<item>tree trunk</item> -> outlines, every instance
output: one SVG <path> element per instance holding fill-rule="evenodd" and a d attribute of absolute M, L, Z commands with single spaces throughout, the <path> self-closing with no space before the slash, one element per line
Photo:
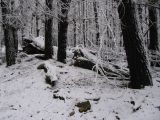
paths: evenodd
<path fill-rule="evenodd" d="M 24 45 L 24 39 L 25 35 L 24 32 L 24 28 L 22 28 L 21 31 L 21 36 L 22 44 L 22 48 Z"/>
<path fill-rule="evenodd" d="M 39 19 L 36 15 L 36 36 L 39 37 L 39 31 L 40 33 L 39 26 L 39 22 L 38 24 L 39 20 Z"/>
<path fill-rule="evenodd" d="M 76 47 L 77 42 L 76 44 L 76 19 L 73 19 L 74 29 L 74 39 L 73 37 L 74 41 L 73 39 L 74 43 L 74 47 Z"/>
<path fill-rule="evenodd" d="M 34 14 L 32 14 L 31 23 L 31 32 L 30 30 L 31 34 L 34 34 L 34 22 L 33 24 L 34 20 Z"/>
<path fill-rule="evenodd" d="M 17 57 L 18 49 L 18 29 L 13 27 L 12 28 L 13 33 L 14 43 L 16 55 Z M 13 0 L 11 0 L 11 10 L 14 11 L 15 5 L 15 1 Z M 16 25 L 15 27 L 17 27 Z"/>
<path fill-rule="evenodd" d="M 2 0 L 1 2 L 2 14 L 3 23 L 4 33 L 5 44 L 6 50 L 6 60 L 7 66 L 11 66 L 11 65 L 15 64 L 16 58 L 16 53 L 14 39 L 13 32 L 13 28 L 8 24 L 10 23 L 6 23 L 6 14 L 9 14 L 9 10 L 8 5 L 9 7 L 9 2 L 6 3 L 6 2 Z"/>
<path fill-rule="evenodd" d="M 39 22 L 38 9 L 38 0 L 36 0 L 36 36 L 39 37 L 39 30 L 40 32 L 39 27 Z"/>
<path fill-rule="evenodd" d="M 18 51 L 18 32 L 17 34 L 18 30 L 15 28 L 11 28 L 13 29 L 13 33 L 14 43 L 16 55 L 17 55 Z"/>
<path fill-rule="evenodd" d="M 83 21 L 83 27 L 82 25 L 83 33 L 83 42 L 85 48 L 86 46 L 86 36 L 85 31 L 86 33 L 86 27 L 85 26 L 86 22 L 85 9 L 85 0 L 82 0 L 82 7 Z"/>
<path fill-rule="evenodd" d="M 158 27 L 157 22 L 157 12 L 156 8 L 152 7 L 149 7 L 149 26 L 150 36 L 149 49 L 152 50 L 156 51 L 159 50 L 158 35 L 158 30 L 157 25 Z"/>
<path fill-rule="evenodd" d="M 53 22 L 53 18 L 49 16 L 46 16 L 45 25 L 45 58 L 48 59 L 52 58 L 53 53 L 53 49 L 52 42 L 53 44 L 52 40 L 53 42 L 52 30 Z M 49 9 L 52 10 L 52 8 L 53 0 L 46 0 L 46 4 Z"/>
<path fill-rule="evenodd" d="M 15 64 L 16 58 L 16 52 L 14 40 L 13 32 L 13 28 L 12 27 L 8 25 L 9 26 L 5 26 L 4 33 L 5 40 L 6 52 L 6 58 L 7 66 L 11 66 L 11 65 Z"/>
<path fill-rule="evenodd" d="M 100 36 L 99 29 L 98 16 L 98 9 L 97 11 L 98 5 L 96 1 L 93 2 L 94 13 L 95 17 L 96 31 L 96 45 L 99 45 L 100 43 Z"/>
<path fill-rule="evenodd" d="M 61 0 L 61 11 L 63 15 L 59 15 L 59 19 L 60 19 L 59 23 L 58 38 L 58 52 L 57 57 L 58 61 L 65 63 L 66 61 L 66 55 L 67 39 L 67 35 L 68 23 L 67 19 L 68 21 L 68 15 L 70 0 Z"/>
<path fill-rule="evenodd" d="M 123 36 L 125 51 L 126 51 L 127 59 L 129 67 L 131 80 L 130 87 L 140 89 L 138 88 L 143 88 L 144 86 L 153 85 L 151 76 L 148 68 L 148 64 L 144 47 L 140 38 L 138 34 L 138 27 L 136 18 L 135 3 L 133 0 L 122 0 L 122 2 L 119 6 L 118 10 L 119 14 L 119 18 L 120 18 L 122 23 L 121 27 Z"/>

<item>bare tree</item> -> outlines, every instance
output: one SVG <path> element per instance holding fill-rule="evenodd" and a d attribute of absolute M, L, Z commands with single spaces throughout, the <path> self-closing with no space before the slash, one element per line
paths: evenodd
<path fill-rule="evenodd" d="M 158 25 L 157 21 L 158 23 L 157 18 L 157 8 L 156 8 L 153 6 L 149 6 L 149 28 L 150 36 L 149 49 L 152 50 L 156 51 L 159 50 L 158 35 L 158 30 L 157 25 L 158 27 L 157 23 Z M 149 4 L 155 5 L 154 4 L 158 3 L 158 0 L 149 0 Z"/>
<path fill-rule="evenodd" d="M 40 30 L 39 27 L 39 20 L 38 7 L 39 1 L 38 0 L 35 1 L 36 3 L 35 2 L 36 6 L 36 14 L 37 12 L 36 17 L 36 35 L 38 38 Z"/>
<path fill-rule="evenodd" d="M 76 33 L 76 26 L 77 28 L 76 19 L 76 9 L 75 7 L 74 12 L 73 25 L 74 25 L 73 32 L 74 30 L 74 35 L 73 39 L 74 43 L 74 46 L 75 48 L 77 43 L 76 36 L 77 38 Z"/>
<path fill-rule="evenodd" d="M 18 30 L 17 26 L 13 26 L 15 27 L 12 27 L 13 32 L 14 44 L 16 54 L 17 56 L 18 50 Z M 15 5 L 15 1 L 13 0 L 11 2 L 11 11 L 15 12 L 14 11 Z"/>
<path fill-rule="evenodd" d="M 53 38 L 52 34 L 53 24 L 53 17 L 46 15 L 45 26 L 45 58 L 47 59 L 52 58 L 53 52 Z M 48 8 L 51 13 L 52 9 L 53 0 L 46 0 L 46 1 L 47 10 Z"/>
<path fill-rule="evenodd" d="M 6 20 L 10 18 L 7 18 L 7 14 L 10 15 L 11 9 L 9 7 L 11 3 L 8 1 L 3 0 L 1 1 L 2 15 L 3 24 L 4 34 L 5 43 L 6 51 L 6 58 L 7 66 L 11 66 L 11 65 L 15 64 L 16 58 L 16 52 L 15 45 L 14 32 L 14 28 L 9 24 L 11 23 L 7 23 L 9 22 Z"/>
<path fill-rule="evenodd" d="M 71 0 L 60 0 L 60 3 L 61 13 L 63 15 L 59 15 L 59 24 L 58 29 L 59 27 L 58 32 L 58 52 L 57 57 L 58 61 L 65 63 L 66 61 L 65 62 L 66 58 L 66 54 L 67 40 L 67 35 L 68 23 L 67 19 L 68 21 L 68 13 Z"/>
<path fill-rule="evenodd" d="M 130 87 L 133 88 L 143 88 L 144 86 L 153 85 L 152 80 L 152 78 L 150 72 L 148 68 L 148 64 L 145 52 L 144 47 L 142 43 L 142 39 L 139 36 L 138 31 L 138 27 L 136 17 L 135 2 L 132 0 L 122 0 L 121 4 L 120 4 L 118 9 L 119 15 L 120 20 L 121 18 L 121 27 L 123 36 L 125 51 L 126 51 L 127 59 L 129 67 L 131 80 Z"/>
<path fill-rule="evenodd" d="M 97 8 L 99 7 L 97 2 L 95 1 L 93 1 L 93 5 L 95 18 L 96 30 L 96 45 L 99 45 L 100 43 L 100 39 L 99 41 L 100 37 L 99 29 L 98 16 L 98 12 Z"/>
<path fill-rule="evenodd" d="M 82 0 L 82 8 L 83 22 L 83 27 L 82 25 L 83 33 L 83 43 L 86 48 L 86 21 L 85 8 L 85 4 L 86 0 Z"/>

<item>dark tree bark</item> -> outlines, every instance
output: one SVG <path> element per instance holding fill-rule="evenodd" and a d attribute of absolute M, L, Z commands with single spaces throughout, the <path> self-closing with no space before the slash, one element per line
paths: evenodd
<path fill-rule="evenodd" d="M 53 54 L 53 41 L 52 30 L 53 26 L 52 28 L 53 24 L 53 18 L 49 16 L 46 16 L 45 25 L 45 58 L 48 59 L 52 58 Z M 52 10 L 52 8 L 53 0 L 46 0 L 46 4 L 49 9 Z"/>
<path fill-rule="evenodd" d="M 99 45 L 100 43 L 100 36 L 99 29 L 98 16 L 98 9 L 97 11 L 98 5 L 96 1 L 93 2 L 94 13 L 95 17 L 96 31 L 96 45 Z"/>
<path fill-rule="evenodd" d="M 40 33 L 39 26 L 39 17 L 37 13 L 36 15 L 36 36 L 39 37 L 39 31 Z M 36 0 L 36 12 L 38 12 L 38 0 Z"/>
<path fill-rule="evenodd" d="M 151 50 L 158 51 L 159 50 L 158 35 L 158 30 L 157 25 L 158 27 L 157 23 L 158 25 L 157 20 L 157 12 L 156 8 L 152 7 L 149 7 L 149 26 L 150 36 L 149 49 Z"/>
<path fill-rule="evenodd" d="M 131 82 L 129 87 L 139 89 L 139 88 L 143 88 L 145 86 L 153 85 L 152 80 L 152 78 L 148 68 L 148 64 L 144 47 L 140 38 L 138 34 L 138 27 L 136 18 L 135 3 L 133 0 L 122 0 L 122 2 L 119 6 L 118 10 L 119 14 L 119 18 L 121 19 L 122 25 L 121 25 L 123 37 L 125 50 L 126 51 L 127 59 L 129 67 L 130 72 Z"/>
<path fill-rule="evenodd" d="M 5 42 L 6 50 L 6 58 L 7 66 L 11 66 L 11 65 L 15 64 L 16 58 L 16 54 L 15 43 L 14 39 L 15 41 L 13 34 L 13 28 L 11 26 L 7 25 L 6 24 L 4 31 Z"/>
<path fill-rule="evenodd" d="M 83 21 L 83 27 L 82 25 L 83 33 L 83 42 L 85 48 L 86 46 L 86 22 L 85 9 L 85 0 L 82 0 L 82 7 Z"/>
<path fill-rule="evenodd" d="M 33 29 L 34 25 L 33 22 L 34 18 L 34 14 L 32 14 L 31 23 L 31 34 L 34 34 L 34 27 Z"/>
<path fill-rule="evenodd" d="M 11 29 L 13 29 L 13 33 L 14 43 L 16 55 L 17 55 L 18 51 L 18 29 L 14 28 Z"/>
<path fill-rule="evenodd" d="M 1 2 L 2 14 L 3 25 L 4 33 L 5 44 L 6 50 L 6 60 L 7 66 L 11 66 L 11 65 L 15 64 L 16 58 L 15 42 L 13 34 L 13 27 L 10 27 L 12 26 L 8 24 L 10 23 L 6 23 L 6 14 L 9 14 L 9 10 L 10 11 L 8 7 L 9 6 L 9 2 L 6 2 L 2 0 Z"/>
<path fill-rule="evenodd" d="M 59 27 L 57 28 L 59 28 L 58 33 L 58 52 L 57 57 L 58 61 L 65 63 L 66 61 L 65 62 L 66 58 L 66 54 L 67 40 L 67 35 L 68 23 L 67 19 L 68 21 L 68 15 L 69 7 L 71 0 L 61 0 L 61 13 L 64 15 L 59 15 L 59 19 L 60 19 L 59 23 Z"/>
<path fill-rule="evenodd" d="M 18 50 L 18 29 L 13 27 L 12 28 L 13 34 L 14 42 L 15 50 L 17 56 Z M 14 11 L 15 5 L 15 1 L 13 0 L 11 0 L 11 10 Z M 15 27 L 17 27 L 16 25 Z"/>
<path fill-rule="evenodd" d="M 76 43 L 77 45 L 76 40 L 76 21 L 77 20 L 73 19 L 74 29 L 74 39 L 73 37 L 74 41 L 74 47 L 76 47 Z"/>
<path fill-rule="evenodd" d="M 38 24 L 39 19 L 40 18 L 36 17 L 36 36 L 39 37 L 39 34 L 40 30 L 38 26 L 39 26 L 39 22 Z"/>
<path fill-rule="evenodd" d="M 25 35 L 24 32 L 24 28 L 22 28 L 21 31 L 21 36 L 22 44 L 22 48 L 24 45 L 24 39 Z"/>

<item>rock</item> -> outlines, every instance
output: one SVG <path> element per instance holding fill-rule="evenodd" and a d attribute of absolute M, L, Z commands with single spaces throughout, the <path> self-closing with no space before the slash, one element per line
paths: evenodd
<path fill-rule="evenodd" d="M 69 115 L 69 116 L 73 116 L 75 113 L 75 111 L 72 111 Z"/>
<path fill-rule="evenodd" d="M 85 112 L 86 112 L 91 109 L 91 105 L 89 101 L 84 101 L 86 102 L 81 102 L 76 104 L 77 107 L 79 107 L 79 111 L 80 113 Z"/>
<path fill-rule="evenodd" d="M 61 96 L 56 96 L 58 95 L 53 94 L 53 98 L 55 99 L 64 100 L 65 102 L 65 98 Z"/>

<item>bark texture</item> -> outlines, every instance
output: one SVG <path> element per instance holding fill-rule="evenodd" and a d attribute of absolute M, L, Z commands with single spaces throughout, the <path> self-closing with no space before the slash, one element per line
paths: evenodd
<path fill-rule="evenodd" d="M 150 38 L 149 47 L 150 50 L 156 50 L 154 51 L 159 50 L 158 35 L 158 30 L 157 25 L 158 27 L 157 22 L 157 12 L 156 8 L 153 7 L 149 7 L 149 25 L 150 29 L 149 27 L 150 34 Z"/>
<path fill-rule="evenodd" d="M 67 22 L 68 18 L 69 5 L 71 1 L 69 0 L 61 0 L 61 13 L 64 15 L 59 15 L 60 20 L 59 23 L 58 38 L 58 52 L 57 57 L 58 61 L 65 63 L 66 61 L 66 53 L 67 41 L 67 37 L 68 21 Z"/>
<path fill-rule="evenodd" d="M 93 3 L 94 13 L 95 17 L 96 31 L 96 45 L 99 45 L 100 43 L 100 38 L 99 27 L 98 16 L 98 12 L 97 7 L 98 9 L 98 4 L 95 0 Z"/>
<path fill-rule="evenodd" d="M 152 78 L 150 72 L 148 68 L 148 64 L 144 47 L 142 43 L 142 39 L 139 37 L 138 32 L 138 26 L 136 18 L 135 4 L 133 0 L 122 0 L 122 3 L 120 4 L 118 9 L 119 17 L 121 20 L 121 27 L 123 36 L 125 51 L 126 51 L 127 59 L 129 67 L 131 80 L 130 87 L 133 88 L 143 88 L 144 86 L 153 85 L 152 80 Z"/>
<path fill-rule="evenodd" d="M 52 28 L 53 24 L 53 18 L 49 16 L 46 16 L 45 25 L 45 58 L 48 59 L 52 58 L 53 54 L 53 49 L 52 42 L 53 44 L 52 40 L 53 42 L 52 30 L 53 26 Z M 52 12 L 52 6 L 53 0 L 46 0 L 46 4 L 50 11 L 51 10 Z"/>
<path fill-rule="evenodd" d="M 6 60 L 7 66 L 11 66 L 11 65 L 15 64 L 16 60 L 16 51 L 14 35 L 14 28 L 8 23 L 6 23 L 6 15 L 10 13 L 9 10 L 10 12 L 8 5 L 9 7 L 9 2 L 5 2 L 4 0 L 1 1 L 2 15 L 3 24 L 4 34 L 5 43 L 6 51 Z"/>

